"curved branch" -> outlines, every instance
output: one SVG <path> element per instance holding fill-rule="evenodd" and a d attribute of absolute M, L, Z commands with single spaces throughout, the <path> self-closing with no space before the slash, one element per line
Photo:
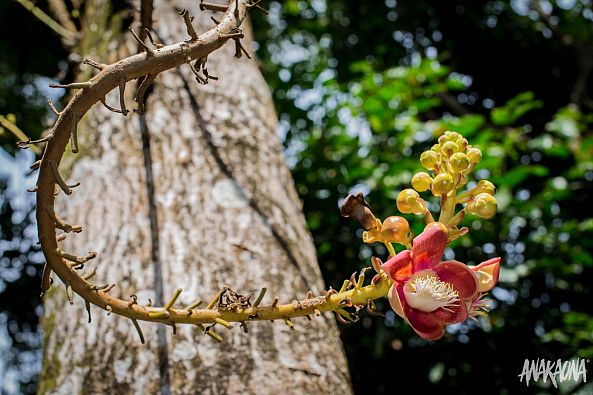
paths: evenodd
<path fill-rule="evenodd" d="M 183 323 L 194 324 L 216 341 L 223 339 L 210 329 L 216 324 L 229 329 L 232 322 L 239 322 L 245 331 L 247 321 L 282 319 L 290 328 L 294 327 L 290 319 L 296 317 L 306 317 L 310 319 L 324 311 L 333 311 L 348 322 L 357 320 L 356 314 L 347 312 L 344 308 L 373 306 L 369 301 L 386 296 L 392 281 L 380 269 L 370 285 L 363 287 L 364 273 L 357 280 L 354 276 L 339 293 L 331 289 L 323 296 L 313 297 L 310 291 L 305 298 L 288 304 L 278 304 L 278 298 L 274 299 L 271 305 L 260 307 L 265 291 L 261 292 L 252 306 L 248 297 L 241 295 L 226 287 L 221 290 L 205 309 L 197 309 L 203 303 L 199 300 L 185 308 L 179 309 L 173 308 L 182 289 L 177 290 L 163 307 L 143 306 L 138 304 L 136 298 L 127 301 L 108 295 L 115 284 L 100 286 L 89 283 L 95 272 L 80 275 L 76 272 L 87 260 L 95 257 L 94 252 L 84 258 L 65 253 L 59 248 L 56 227 L 67 232 L 82 232 L 81 226 L 67 224 L 54 211 L 55 188 L 56 182 L 67 193 L 72 191 L 59 175 L 58 167 L 67 144 L 72 138 L 72 151 L 77 153 L 76 132 L 78 123 L 89 109 L 96 103 L 105 103 L 104 98 L 113 89 L 120 89 L 120 113 L 126 114 L 123 91 L 126 83 L 135 79 L 143 79 L 136 96 L 141 114 L 144 110 L 142 103 L 146 89 L 159 73 L 198 59 L 206 59 L 207 55 L 219 48 L 230 39 L 238 42 L 237 33 L 249 7 L 247 0 L 231 0 L 219 24 L 214 28 L 199 36 L 193 36 L 189 14 L 182 15 L 191 40 L 153 49 L 145 46 L 146 51 L 109 65 L 104 65 L 97 62 L 88 62 L 100 71 L 87 82 L 59 86 L 80 89 L 60 113 L 50 134 L 39 168 L 36 213 L 41 246 L 47 262 L 44 290 L 49 286 L 49 274 L 52 270 L 66 284 L 68 298 L 74 292 L 83 298 L 90 316 L 90 303 L 108 312 L 130 318 L 143 340 L 138 321 L 148 321 L 162 323 L 172 326 Z"/>

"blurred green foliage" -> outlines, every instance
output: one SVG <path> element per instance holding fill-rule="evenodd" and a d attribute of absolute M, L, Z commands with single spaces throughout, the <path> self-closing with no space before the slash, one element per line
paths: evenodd
<path fill-rule="evenodd" d="M 525 359 L 593 358 L 593 310 L 590 304 L 593 269 L 593 222 L 589 206 L 593 196 L 593 80 L 593 15 L 591 0 L 525 1 L 382 1 L 289 0 L 267 3 L 271 15 L 255 14 L 256 51 L 281 119 L 279 132 L 316 246 L 326 284 L 338 287 L 349 274 L 369 265 L 370 256 L 387 256 L 383 246 L 362 244 L 362 230 L 354 223 L 339 217 L 338 205 L 348 193 L 363 191 L 378 217 L 395 215 L 395 196 L 421 168 L 417 158 L 446 130 L 459 131 L 485 155 L 475 174 L 478 179 L 487 178 L 497 184 L 498 216 L 484 221 L 469 216 L 463 221 L 471 232 L 451 245 L 444 255 L 471 264 L 496 256 L 504 257 L 500 283 L 491 293 L 494 303 L 490 318 L 451 327 L 445 339 L 430 343 L 418 338 L 382 301 L 377 306 L 386 313 L 385 319 L 364 316 L 358 324 L 341 327 L 356 393 L 392 393 L 413 386 L 415 392 L 441 391 L 447 393 L 593 393 L 591 383 L 567 383 L 556 391 L 549 383 L 526 386 L 517 379 Z M 13 2 L 0 2 L 0 53 L 0 104 L 0 114 L 15 113 L 19 125 L 33 135 L 43 130 L 43 78 L 55 78 L 58 71 L 67 72 L 66 53 L 59 48 L 59 40 Z M 4 242 L 1 273 L 18 273 L 0 278 L 9 286 L 0 289 L 0 304 L 12 342 L 11 365 L 23 372 L 22 350 L 36 348 L 21 335 L 36 331 L 37 314 L 19 315 L 7 290 L 29 290 L 28 301 L 39 288 L 25 284 L 26 267 L 36 261 L 27 248 L 7 249 Z M 15 224 L 10 200 L 1 184 L 0 220 L 3 240 L 15 240 L 14 232 L 30 223 L 27 215 Z M 24 36 L 34 51 L 20 51 L 20 44 L 9 37 L 27 19 Z M 421 218 L 405 215 L 417 233 L 423 228 Z M 13 142 L 5 135 L 0 137 L 2 146 L 12 152 Z M 424 195 L 434 209 L 437 202 Z M 35 391 L 23 385 L 22 393 Z"/>
<path fill-rule="evenodd" d="M 589 53 L 593 50 L 591 2 L 546 2 L 538 12 L 533 2 L 399 2 L 387 0 L 383 3 L 296 1 L 272 4 L 271 29 L 260 34 L 260 55 L 277 103 L 286 152 L 315 242 L 326 282 L 335 287 L 350 273 L 369 265 L 369 256 L 387 256 L 381 245 L 363 245 L 358 224 L 339 218 L 338 205 L 348 193 L 363 191 L 376 214 L 382 218 L 396 214 L 395 197 L 421 168 L 417 158 L 446 130 L 456 130 L 483 151 L 484 159 L 475 172 L 477 179 L 488 178 L 498 186 L 499 215 L 488 221 L 469 216 L 463 221 L 471 233 L 452 244 L 444 255 L 473 265 L 494 256 L 504 257 L 500 284 L 491 294 L 495 305 L 488 319 L 451 327 L 446 338 L 431 344 L 420 339 L 383 303 L 386 319 L 364 317 L 360 325 L 343 327 L 342 333 L 357 393 L 389 393 L 401 389 L 401 381 L 411 377 L 416 392 L 440 390 L 450 393 L 540 393 L 554 390 L 549 383 L 527 387 L 517 379 L 525 359 L 590 358 L 593 347 L 593 310 L 590 304 L 593 269 L 593 245 L 589 203 L 593 197 L 593 123 Z M 557 391 L 591 393 L 591 384 L 567 383 Z M 405 215 L 418 233 L 423 227 L 423 219 Z M 439 206 L 425 194 L 434 209 Z"/>

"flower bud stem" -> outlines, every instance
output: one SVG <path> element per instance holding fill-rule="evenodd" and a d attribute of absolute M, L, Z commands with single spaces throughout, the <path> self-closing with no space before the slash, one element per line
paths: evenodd
<path fill-rule="evenodd" d="M 439 222 L 447 226 L 451 221 L 454 215 L 455 211 L 455 207 L 457 202 L 455 197 L 456 189 L 454 189 L 447 195 L 442 204 L 441 212 L 439 218 Z"/>
<path fill-rule="evenodd" d="M 385 242 L 384 244 L 388 251 L 391 258 L 392 257 L 396 255 L 396 254 L 395 250 L 391 242 Z"/>

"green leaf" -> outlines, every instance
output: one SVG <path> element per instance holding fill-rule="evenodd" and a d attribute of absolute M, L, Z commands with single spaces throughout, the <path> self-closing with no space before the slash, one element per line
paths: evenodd
<path fill-rule="evenodd" d="M 510 126 L 519 118 L 531 110 L 542 107 L 544 103 L 540 100 L 535 100 L 533 92 L 524 92 L 509 100 L 503 107 L 494 108 L 491 112 L 491 120 L 495 125 L 506 126 Z"/>

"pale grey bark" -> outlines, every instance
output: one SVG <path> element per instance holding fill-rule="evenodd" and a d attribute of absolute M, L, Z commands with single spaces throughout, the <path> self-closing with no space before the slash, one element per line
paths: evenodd
<path fill-rule="evenodd" d="M 178 303 L 183 306 L 199 297 L 209 299 L 225 284 L 242 293 L 257 293 L 261 287 L 268 287 L 267 301 L 276 296 L 287 303 L 311 290 L 319 295 L 324 288 L 311 239 L 276 134 L 277 121 L 268 89 L 253 60 L 234 58 L 234 46 L 230 43 L 208 58 L 208 71 L 221 79 L 205 86 L 197 84 L 190 70 L 185 67 L 159 75 L 149 98 L 146 123 L 150 139 L 158 233 L 152 232 L 139 118 L 135 113 L 124 117 L 97 106 L 80 126 L 81 156 L 71 163 L 70 180 L 83 182 L 70 198 L 58 198 L 58 211 L 72 222 L 85 225 L 85 232 L 67 238 L 67 250 L 82 254 L 95 249 L 99 257 L 87 266 L 97 268 L 97 283 L 118 282 L 113 292 L 124 298 L 136 293 L 140 303 L 159 299 L 154 273 L 162 273 L 164 299 L 168 298 L 178 286 L 184 290 Z M 93 322 L 88 325 L 83 301 L 75 295 L 74 306 L 68 305 L 62 288 L 55 286 L 46 297 L 44 323 L 46 337 L 41 392 L 70 394 L 85 393 L 274 394 L 351 393 L 347 365 L 333 316 L 327 315 L 312 320 L 296 319 L 294 332 L 281 322 L 252 322 L 246 335 L 237 325 L 231 331 L 217 329 L 226 341 L 218 345 L 193 326 L 178 326 L 176 335 L 162 325 L 160 338 L 157 324 L 141 323 L 147 343 L 143 346 L 129 320 L 94 309 Z M 197 1 L 160 1 L 155 1 L 154 28 L 165 42 L 179 41 L 188 35 L 176 11 L 186 7 L 195 14 L 199 33 L 211 26 L 210 13 L 199 13 Z M 153 260 L 154 244 L 158 235 L 158 256 Z M 114 104 L 118 99 L 116 93 L 106 99 Z M 115 47 L 122 37 L 113 37 Z"/>

